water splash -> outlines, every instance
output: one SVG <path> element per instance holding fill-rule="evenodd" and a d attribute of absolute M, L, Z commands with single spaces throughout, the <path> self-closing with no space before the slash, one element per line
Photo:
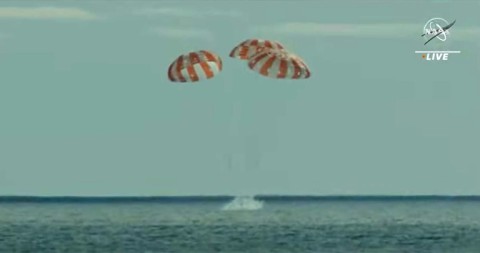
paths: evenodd
<path fill-rule="evenodd" d="M 222 210 L 227 211 L 250 211 L 262 209 L 263 207 L 264 202 L 259 200 L 257 200 L 252 196 L 237 196 L 230 202 L 223 206 Z"/>

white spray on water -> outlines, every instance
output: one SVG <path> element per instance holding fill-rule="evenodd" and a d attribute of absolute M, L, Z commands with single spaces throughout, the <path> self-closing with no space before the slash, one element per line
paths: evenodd
<path fill-rule="evenodd" d="M 222 210 L 227 211 L 250 211 L 262 209 L 263 207 L 264 202 L 259 200 L 257 200 L 252 196 L 237 196 L 230 202 L 223 206 Z"/>

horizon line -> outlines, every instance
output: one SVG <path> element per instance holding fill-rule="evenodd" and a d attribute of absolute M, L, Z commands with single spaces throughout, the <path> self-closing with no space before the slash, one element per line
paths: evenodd
<path fill-rule="evenodd" d="M 272 194 L 267 193 L 263 194 L 196 194 L 162 195 L 94 195 L 24 195 L 8 194 L 4 195 L 0 194 L 0 198 L 5 197 L 29 197 L 52 198 L 62 197 L 85 198 L 119 198 L 130 197 L 134 198 L 157 197 L 222 197 L 229 196 L 227 197 L 248 196 L 271 196 L 294 197 L 302 197 L 306 196 L 311 197 L 375 197 L 466 197 L 464 196 L 470 197 L 474 196 L 476 197 L 480 197 L 480 194 Z"/>
<path fill-rule="evenodd" d="M 480 195 L 274 195 L 261 194 L 257 195 L 191 195 L 137 196 L 40 196 L 0 195 L 0 203 L 90 203 L 120 203 L 143 202 L 188 202 L 211 201 L 225 201 L 230 200 L 236 197 L 248 196 L 256 198 L 260 200 L 269 201 L 319 201 L 323 200 L 328 201 L 414 201 L 437 201 L 441 200 L 448 201 L 480 201 Z"/>

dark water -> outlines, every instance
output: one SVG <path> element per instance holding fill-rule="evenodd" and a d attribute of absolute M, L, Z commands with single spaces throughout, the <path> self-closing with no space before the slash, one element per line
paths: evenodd
<path fill-rule="evenodd" d="M 266 198 L 262 208 L 255 210 L 226 211 L 221 209 L 230 199 L 224 198 L 199 199 L 193 198 L 183 199 L 17 199 L 0 198 L 0 252 L 196 252 L 375 252 L 431 252 L 480 253 L 480 201 L 475 198 L 458 199 L 440 198 L 379 198 L 375 199 L 353 198 Z M 247 203 L 246 207 L 255 208 Z"/>

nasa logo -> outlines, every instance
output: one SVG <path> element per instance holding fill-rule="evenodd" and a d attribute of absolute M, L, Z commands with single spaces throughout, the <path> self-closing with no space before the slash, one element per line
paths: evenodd
<path fill-rule="evenodd" d="M 441 18 L 432 18 L 425 24 L 423 29 L 424 33 L 420 36 L 427 38 L 427 41 L 423 44 L 425 45 L 431 41 L 436 38 L 443 42 L 446 41 L 448 35 L 450 35 L 449 29 L 455 24 L 456 20 L 455 19 L 452 23 L 448 23 L 445 19 Z"/>
<path fill-rule="evenodd" d="M 420 35 L 427 41 L 423 44 L 426 45 L 432 41 L 432 40 L 437 39 L 442 42 L 446 41 L 450 34 L 450 30 L 454 24 L 455 24 L 456 20 L 450 23 L 446 20 L 442 18 L 432 18 L 426 22 L 423 28 L 423 34 Z M 423 59 L 430 61 L 447 61 L 450 53 L 460 53 L 460 51 L 415 51 L 415 53 L 420 53 Z"/>

